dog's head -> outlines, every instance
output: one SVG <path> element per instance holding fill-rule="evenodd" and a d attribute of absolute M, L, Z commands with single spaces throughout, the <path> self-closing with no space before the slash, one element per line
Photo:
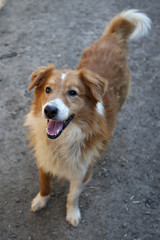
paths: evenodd
<path fill-rule="evenodd" d="M 60 136 L 65 128 L 70 125 L 72 121 L 80 125 L 85 123 L 89 125 L 93 118 L 96 110 L 97 113 L 96 104 L 101 101 L 102 97 L 106 89 L 107 85 L 107 80 L 94 73 L 90 71 L 85 69 L 72 71 L 73 70 L 56 70 L 54 66 L 55 65 L 51 65 L 47 67 L 39 67 L 31 76 L 31 82 L 28 91 L 35 87 L 34 99 L 33 104 L 33 110 L 34 114 L 42 114 L 43 117 L 47 119 L 47 135 L 49 139 L 54 139 Z"/>

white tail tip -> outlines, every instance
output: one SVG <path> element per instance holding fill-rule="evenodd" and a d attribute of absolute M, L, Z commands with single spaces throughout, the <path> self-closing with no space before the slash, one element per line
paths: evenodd
<path fill-rule="evenodd" d="M 147 35 L 147 34 L 151 28 L 151 19 L 145 14 L 138 11 L 140 10 L 135 9 L 131 9 L 129 10 L 123 11 L 120 15 L 127 20 L 131 22 L 135 25 L 135 29 L 131 35 L 129 36 L 129 40 L 136 40 L 143 36 Z"/>

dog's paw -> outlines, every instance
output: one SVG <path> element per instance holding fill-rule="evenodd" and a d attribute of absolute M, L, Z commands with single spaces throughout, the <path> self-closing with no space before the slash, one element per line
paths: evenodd
<path fill-rule="evenodd" d="M 78 207 L 74 207 L 72 208 L 71 208 L 67 210 L 67 214 L 66 219 L 69 223 L 70 224 L 75 227 L 78 225 L 81 218 L 81 216 L 80 211 Z"/>
<path fill-rule="evenodd" d="M 31 204 L 31 211 L 34 212 L 39 210 L 45 207 L 47 203 L 50 196 L 51 195 L 44 196 L 44 197 L 40 195 L 40 193 L 37 194 L 37 195 L 33 200 Z"/>

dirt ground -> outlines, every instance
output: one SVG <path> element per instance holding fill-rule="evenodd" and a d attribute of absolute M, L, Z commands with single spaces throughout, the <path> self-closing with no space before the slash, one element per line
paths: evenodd
<path fill-rule="evenodd" d="M 114 0 L 67 0 L 8 0 L 0 12 L 0 107 L 1 111 L 0 118 L 0 240 L 14 239 L 21 240 L 115 240 L 160 240 L 160 235 L 160 105 L 160 70 L 160 48 L 159 44 L 160 28 L 160 2 L 155 0 L 122 0 L 118 1 Z M 140 41 L 129 44 L 130 51 L 128 62 L 132 72 L 132 83 L 130 95 L 120 112 L 114 135 L 106 152 L 95 168 L 92 179 L 80 197 L 80 205 L 82 216 L 81 224 L 76 228 L 71 227 L 65 220 L 65 213 L 66 197 L 68 190 L 68 184 L 64 181 L 53 180 L 52 196 L 47 208 L 35 214 L 30 212 L 30 203 L 39 190 L 38 172 L 36 166 L 34 156 L 28 148 L 27 141 L 25 137 L 26 130 L 23 126 L 24 118 L 28 111 L 33 93 L 25 91 L 29 85 L 29 76 L 37 66 L 52 63 L 58 68 L 75 68 L 80 58 L 83 49 L 100 36 L 108 21 L 116 14 L 126 8 L 133 8 L 140 9 L 152 19 L 152 32 Z"/>

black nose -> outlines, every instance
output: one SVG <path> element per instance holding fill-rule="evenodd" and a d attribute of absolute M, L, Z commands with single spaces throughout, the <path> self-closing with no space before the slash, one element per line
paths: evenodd
<path fill-rule="evenodd" d="M 44 112 L 46 116 L 46 117 L 51 118 L 55 117 L 56 116 L 58 112 L 58 108 L 54 106 L 48 105 L 44 108 Z"/>

